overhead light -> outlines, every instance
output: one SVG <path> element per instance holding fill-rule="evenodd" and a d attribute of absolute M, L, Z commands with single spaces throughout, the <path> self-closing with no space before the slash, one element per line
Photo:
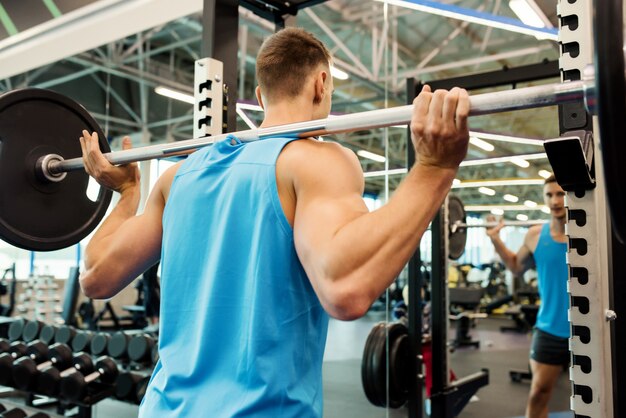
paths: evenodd
<path fill-rule="evenodd" d="M 530 208 L 526 206 L 522 205 L 465 205 L 466 212 L 490 212 L 495 209 L 500 209 L 504 211 L 517 211 L 515 212 L 524 211 L 532 211 L 541 210 L 538 207 L 534 208 Z"/>
<path fill-rule="evenodd" d="M 195 98 L 191 95 L 162 86 L 155 87 L 155 92 L 163 96 L 191 104 L 195 104 Z"/>
<path fill-rule="evenodd" d="M 453 188 L 473 188 L 485 186 L 485 187 L 502 186 L 508 186 L 531 185 L 544 185 L 544 179 L 504 179 L 502 180 L 493 180 L 471 181 L 465 181 L 457 185 L 453 186 Z"/>
<path fill-rule="evenodd" d="M 505 194 L 503 197 L 503 199 L 510 202 L 515 203 L 519 201 L 519 198 L 516 196 L 509 194 Z"/>
<path fill-rule="evenodd" d="M 509 135 L 482 132 L 474 131 L 469 132 L 470 135 L 478 138 L 496 141 L 515 143 L 519 144 L 532 145 L 543 147 L 544 140 L 531 138 L 517 137 Z"/>
<path fill-rule="evenodd" d="M 331 66 L 331 75 L 335 78 L 339 79 L 340 80 L 346 80 L 349 78 L 349 74 L 344 71 L 337 68 L 333 66 Z"/>
<path fill-rule="evenodd" d="M 485 187 L 479 187 L 478 190 L 481 194 L 482 193 L 486 195 L 493 196 L 496 194 L 496 191 L 492 189 Z"/>
<path fill-rule="evenodd" d="M 367 172 L 364 173 L 364 177 L 367 178 L 381 177 L 388 176 L 406 174 L 408 169 L 404 168 L 399 169 L 383 170 Z"/>
<path fill-rule="evenodd" d="M 386 158 L 384 156 L 364 150 L 357 150 L 357 155 L 361 156 L 361 157 L 370 159 L 374 161 L 381 162 L 385 162 Z"/>
<path fill-rule="evenodd" d="M 507 163 L 511 162 L 512 158 L 519 158 L 524 160 L 547 159 L 547 153 L 536 153 L 534 154 L 528 154 L 522 155 L 501 157 L 497 157 L 481 159 L 477 159 L 469 160 L 461 162 L 460 167 L 494 164 L 503 163 Z"/>
<path fill-rule="evenodd" d="M 258 105 L 247 103 L 237 103 L 236 106 L 241 109 L 246 110 L 262 112 L 264 111 L 262 107 Z"/>
<path fill-rule="evenodd" d="M 511 157 L 510 160 L 510 162 L 522 168 L 525 168 L 529 167 L 530 163 L 526 160 L 522 158 L 518 157 Z"/>
<path fill-rule="evenodd" d="M 538 36 L 557 41 L 558 39 L 558 31 L 553 28 L 538 28 L 527 25 L 517 19 L 496 15 L 454 5 L 450 4 L 445 4 L 430 0 L 376 0 L 378 1 L 432 14 L 492 27 L 533 36 Z"/>
<path fill-rule="evenodd" d="M 545 179 L 549 178 L 549 177 L 553 174 L 546 170 L 541 169 L 543 170 L 539 170 L 538 174 Z"/>
<path fill-rule="evenodd" d="M 533 0 L 509 0 L 509 6 L 511 9 L 519 18 L 524 24 L 535 27 L 542 28 L 546 27 L 546 21 L 547 19 L 541 10 Z"/>
<path fill-rule="evenodd" d="M 490 210 L 490 213 L 494 215 L 498 215 L 499 216 L 504 215 L 504 210 L 499 208 L 495 208 Z"/>
<path fill-rule="evenodd" d="M 533 208 L 537 207 L 539 205 L 536 202 L 528 200 L 527 199 L 524 203 L 524 205 L 528 207 Z"/>
<path fill-rule="evenodd" d="M 546 206 L 542 206 L 541 209 L 542 212 L 548 214 L 552 213 L 551 212 L 550 208 Z"/>
<path fill-rule="evenodd" d="M 528 220 L 528 216 L 524 214 L 517 214 L 516 217 L 517 220 L 522 221 L 526 221 Z"/>
<path fill-rule="evenodd" d="M 469 142 L 475 146 L 489 152 L 493 151 L 495 148 L 493 145 L 479 138 L 472 136 L 470 136 Z"/>
<path fill-rule="evenodd" d="M 454 179 L 452 184 L 455 185 L 461 184 L 461 180 L 454 178 L 456 179 Z"/>

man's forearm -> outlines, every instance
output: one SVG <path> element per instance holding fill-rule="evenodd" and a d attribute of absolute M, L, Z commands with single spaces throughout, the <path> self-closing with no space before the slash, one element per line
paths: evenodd
<path fill-rule="evenodd" d="M 376 296 L 383 292 L 402 269 L 417 247 L 424 232 L 446 197 L 456 173 L 456 169 L 444 169 L 432 167 L 415 166 L 410 172 L 387 204 L 378 210 L 364 215 L 357 218 L 340 229 L 335 236 L 330 250 L 334 255 L 330 268 L 334 277 L 340 278 L 353 277 L 358 286 L 372 290 L 372 296 Z"/>
<path fill-rule="evenodd" d="M 98 259 L 98 255 L 102 253 L 102 250 L 106 245 L 110 237 L 113 236 L 120 226 L 128 219 L 136 215 L 139 204 L 141 194 L 139 185 L 126 189 L 121 193 L 120 198 L 116 205 L 112 211 L 103 222 L 94 235 L 87 246 L 85 252 L 85 265 L 88 270 Z"/>

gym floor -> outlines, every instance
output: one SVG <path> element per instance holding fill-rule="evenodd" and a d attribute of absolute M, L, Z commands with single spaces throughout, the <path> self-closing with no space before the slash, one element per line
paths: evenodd
<path fill-rule="evenodd" d="M 458 378 L 488 367 L 490 373 L 490 384 L 479 391 L 473 401 L 468 404 L 461 414 L 461 418 L 506 418 L 523 416 L 530 382 L 514 383 L 509 380 L 509 369 L 526 369 L 528 365 L 528 350 L 531 342 L 527 335 L 509 332 L 503 333 L 499 331 L 501 325 L 511 325 L 509 320 L 488 318 L 479 321 L 476 328 L 471 330 L 472 337 L 481 341 L 481 349 L 467 348 L 459 349 L 450 355 L 451 365 Z M 368 314 L 365 318 L 351 322 L 330 321 L 329 332 L 324 364 L 324 416 L 328 418 L 398 418 L 407 416 L 407 409 L 388 410 L 370 405 L 362 391 L 360 371 L 362 353 L 365 341 L 371 328 L 375 323 L 385 319 L 382 314 Z M 573 413 L 569 412 L 569 398 L 570 388 L 567 372 L 563 372 L 549 406 L 551 413 L 549 418 L 573 418 Z M 112 400 L 105 400 L 93 408 L 93 418 L 132 418 L 137 416 L 137 407 L 132 405 Z M 0 403 L 9 404 L 10 398 L 0 398 Z"/>

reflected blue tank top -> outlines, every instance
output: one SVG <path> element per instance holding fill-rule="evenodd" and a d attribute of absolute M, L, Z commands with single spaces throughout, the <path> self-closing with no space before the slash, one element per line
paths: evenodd
<path fill-rule="evenodd" d="M 160 356 L 140 409 L 140 417 L 320 417 L 322 413 L 322 361 L 329 319 L 311 286 L 295 251 L 292 230 L 282 210 L 277 191 L 275 170 L 277 157 L 290 139 L 267 139 L 246 144 L 230 138 L 196 152 L 181 165 L 173 181 L 163 216 L 162 274 L 159 352 Z"/>
<path fill-rule="evenodd" d="M 539 291 L 541 303 L 537 318 L 536 327 L 542 331 L 563 338 L 570 338 L 570 327 L 568 319 L 569 297 L 567 292 L 568 270 L 566 260 L 567 244 L 554 241 L 550 234 L 550 224 L 544 224 L 542 228 L 536 250 L 533 255 L 535 260 L 538 276 Z"/>

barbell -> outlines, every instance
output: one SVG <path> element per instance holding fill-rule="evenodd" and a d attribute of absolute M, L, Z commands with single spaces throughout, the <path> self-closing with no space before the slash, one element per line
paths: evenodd
<path fill-rule="evenodd" d="M 79 104 L 67 97 L 51 91 L 28 88 L 5 93 L 0 98 L 0 238 L 14 245 L 28 250 L 41 251 L 57 250 L 77 243 L 91 232 L 105 215 L 113 192 L 102 188 L 93 202 L 86 194 L 89 176 L 82 170 L 81 150 L 77 138 L 83 130 L 98 133 L 101 148 L 111 164 L 121 164 L 179 155 L 185 155 L 233 135 L 245 142 L 274 137 L 288 137 L 301 138 L 392 126 L 410 123 L 412 105 L 351 114 L 330 118 L 206 137 L 115 152 L 111 152 L 102 130 L 90 114 Z M 603 142 L 603 154 L 609 200 L 614 215 L 626 213 L 625 194 L 621 189 L 620 180 L 626 169 L 619 160 L 623 154 L 619 136 L 626 132 L 626 112 L 621 0 L 595 2 L 596 11 L 595 34 L 596 47 L 595 70 L 590 69 L 582 80 L 470 96 L 470 112 L 472 116 L 583 101 L 591 113 L 598 112 Z M 612 216 L 619 232 L 626 232 L 624 219 Z"/>

